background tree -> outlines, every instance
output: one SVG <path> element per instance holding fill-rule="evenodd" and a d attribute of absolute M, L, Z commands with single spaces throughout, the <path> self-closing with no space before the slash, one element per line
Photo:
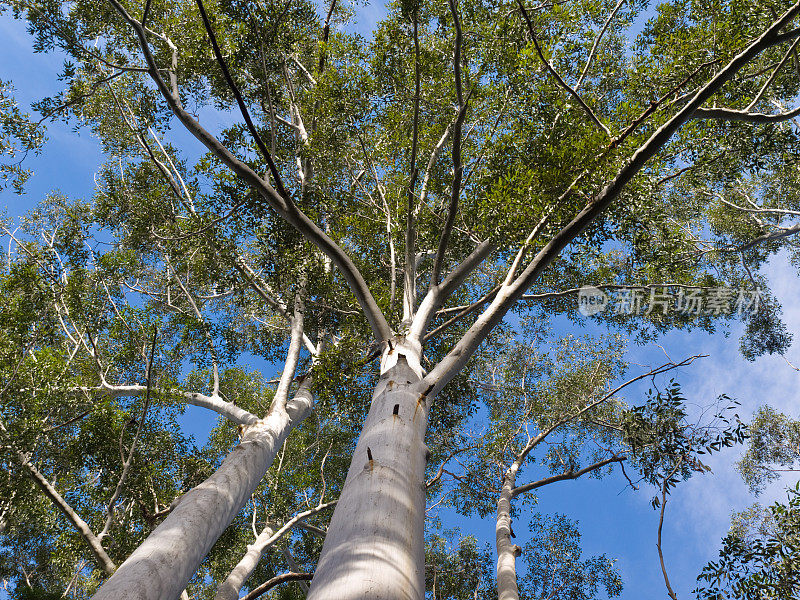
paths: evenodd
<path fill-rule="evenodd" d="M 0 81 L 0 157 L 4 158 L 0 166 L 0 192 L 10 186 L 15 191 L 20 193 L 26 181 L 31 174 L 30 170 L 23 168 L 22 163 L 30 152 L 38 153 L 45 141 L 41 122 L 37 123 L 32 121 L 29 116 L 20 111 L 12 94 L 13 88 L 10 83 Z"/>
<path fill-rule="evenodd" d="M 786 502 L 777 502 L 765 509 L 757 505 L 751 509 L 735 516 L 732 530 L 723 540 L 718 561 L 709 562 L 698 578 L 699 586 L 696 592 L 699 598 L 731 599 L 772 598 L 790 597 L 799 591 L 797 562 L 800 555 L 800 542 L 798 538 L 798 488 L 790 488 Z"/>
<path fill-rule="evenodd" d="M 749 426 L 749 438 L 747 451 L 737 466 L 744 481 L 755 494 L 761 491 L 768 482 L 773 481 L 783 472 L 794 472 L 796 464 L 800 456 L 800 423 L 776 411 L 768 406 L 763 406 L 755 414 Z"/>

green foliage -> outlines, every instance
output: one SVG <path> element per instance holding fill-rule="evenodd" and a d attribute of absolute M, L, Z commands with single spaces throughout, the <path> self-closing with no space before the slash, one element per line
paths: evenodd
<path fill-rule="evenodd" d="M 521 598 L 552 598 L 556 600 L 588 600 L 604 596 L 610 598 L 617 596 L 622 592 L 622 578 L 614 565 L 615 561 L 604 555 L 596 556 L 581 561 L 581 536 L 576 523 L 559 514 L 546 517 L 536 513 L 528 526 L 532 536 L 522 552 L 527 568 L 527 573 L 522 581 Z"/>
<path fill-rule="evenodd" d="M 120 477 L 120 457 L 143 429 L 105 546 L 118 563 L 158 524 L 174 499 L 208 476 L 240 439 L 236 426 L 222 420 L 199 450 L 178 426 L 185 393 L 213 394 L 261 418 L 269 412 L 276 384 L 261 372 L 285 357 L 288 344 L 286 317 L 302 295 L 306 338 L 323 347 L 314 365 L 305 346 L 298 372 L 312 371 L 315 413 L 293 432 L 272 469 L 212 551 L 189 587 L 196 597 L 210 597 L 259 529 L 278 525 L 303 508 L 337 496 L 377 377 L 373 335 L 340 270 L 213 152 L 202 154 L 173 133 L 182 126 L 153 84 L 136 37 L 110 3 L 79 0 L 0 0 L 28 25 L 36 51 L 61 53 L 63 90 L 34 104 L 42 116 L 92 130 L 106 155 L 92 200 L 78 203 L 53 194 L 27 216 L 0 273 L 0 417 L 5 426 L 0 451 L 0 573 L 23 595 L 23 566 L 33 586 L 54 590 L 75 579 L 74 596 L 90 594 L 102 578 L 82 540 L 23 474 L 17 451 L 24 452 L 95 530 L 103 530 L 107 505 Z M 712 427 L 692 427 L 677 383 L 633 407 L 608 392 L 625 371 L 622 337 L 556 339 L 550 328 L 556 314 L 576 319 L 573 289 L 586 285 L 764 288 L 760 267 L 787 244 L 800 204 L 800 139 L 796 126 L 691 119 L 626 185 L 615 203 L 581 230 L 539 276 L 517 313 L 502 323 L 432 404 L 428 440 L 431 478 L 458 454 L 465 473 L 433 483 L 428 493 L 465 514 L 490 515 L 506 471 L 535 433 L 556 427 L 546 445 L 535 449 L 521 473 L 545 476 L 570 472 L 616 453 L 628 455 L 647 481 L 669 488 L 706 467 L 697 456 L 744 441 L 743 424 L 721 409 Z M 422 362 L 427 369 L 446 356 L 472 323 L 462 307 L 485 305 L 522 248 L 527 259 L 543 249 L 625 169 L 649 137 L 678 113 L 691 95 L 789 4 L 675 0 L 652 7 L 644 0 L 545 3 L 530 9 L 530 30 L 514 1 L 469 0 L 457 4 L 463 32 L 461 71 L 467 104 L 461 148 L 464 169 L 455 224 L 443 262 L 445 274 L 485 240 L 497 249 L 434 314 Z M 395 332 L 407 331 L 400 306 L 407 221 L 416 223 L 417 287 L 424 294 L 453 195 L 454 19 L 445 2 L 394 1 L 368 40 L 351 32 L 354 5 L 335 1 L 329 16 L 311 1 L 212 0 L 205 6 L 228 68 L 293 203 L 350 256 Z M 234 94 L 215 59 L 195 1 L 147 1 L 148 45 L 158 69 L 190 115 L 195 115 L 236 158 L 275 185 L 275 175 L 234 108 Z M 605 556 L 581 560 L 577 528 L 561 516 L 535 521 L 528 585 L 538 593 L 582 599 L 619 593 L 619 576 Z M 706 104 L 765 111 L 797 101 L 800 77 L 789 65 L 773 72 L 789 49 L 787 43 L 764 50 Z M 429 587 L 439 597 L 491 596 L 489 555 L 469 538 L 429 537 Z M 737 314 L 693 315 L 652 311 L 646 315 L 600 314 L 593 321 L 645 342 L 672 328 L 718 329 Z M 43 144 L 43 130 L 14 104 L 9 85 L 0 83 L 0 153 L 13 161 Z M 749 317 L 741 351 L 748 358 L 787 350 L 791 340 L 772 298 Z M 310 572 L 322 542 L 308 531 L 292 531 L 260 563 L 251 582 L 263 581 L 285 568 L 284 550 Z M 779 434 L 755 427 L 754 466 L 793 458 L 777 448 L 794 434 L 784 421 Z M 141 396 L 109 394 L 112 385 L 145 385 L 148 340 L 158 328 L 151 407 L 145 416 Z M 0 166 L 0 185 L 21 189 L 27 173 L 16 163 Z M 144 4 L 122 2 L 135 18 L 143 18 Z M 299 597 L 294 584 L 274 593 L 276 597 Z M 558 569 L 546 577 L 540 567 L 550 560 Z M 310 522 L 324 528 L 324 513 Z"/>
<path fill-rule="evenodd" d="M 0 160 L 0 191 L 10 186 L 17 193 L 22 193 L 25 182 L 31 176 L 31 171 L 23 168 L 22 163 L 29 153 L 38 154 L 45 142 L 44 129 L 40 123 L 32 121 L 28 115 L 20 111 L 12 95 L 13 87 L 10 83 L 0 80 Z"/>
<path fill-rule="evenodd" d="M 791 344 L 793 336 L 787 329 L 780 319 L 780 306 L 774 303 L 763 303 L 758 311 L 754 312 L 747 320 L 745 334 L 740 343 L 740 349 L 742 354 L 747 360 L 754 361 L 756 357 L 766 354 L 784 354 Z"/>
<path fill-rule="evenodd" d="M 698 598 L 718 600 L 753 600 L 794 598 L 800 591 L 800 483 L 794 488 L 789 488 L 786 502 L 775 502 L 761 519 L 757 519 L 756 527 L 737 527 L 723 539 L 718 561 L 709 562 L 698 577 L 698 587 L 695 591 Z"/>
<path fill-rule="evenodd" d="M 49 591 L 39 588 L 22 587 L 15 591 L 14 595 L 12 596 L 13 600 L 58 600 L 64 597 L 63 592 Z"/>
<path fill-rule="evenodd" d="M 458 530 L 446 530 L 442 535 L 434 534 L 429 536 L 426 542 L 426 591 L 436 598 L 451 600 L 470 600 L 474 598 L 491 598 L 494 592 L 493 561 L 493 553 L 488 544 L 482 549 L 474 537 L 461 535 Z"/>
<path fill-rule="evenodd" d="M 800 422 L 785 415 L 768 406 L 762 406 L 756 411 L 748 428 L 749 438 L 746 452 L 738 463 L 737 468 L 747 486 L 756 494 L 763 490 L 766 484 L 778 478 L 781 471 L 792 470 L 800 463 Z"/>
<path fill-rule="evenodd" d="M 457 460 L 467 474 L 446 478 L 447 501 L 463 514 L 485 517 L 494 512 L 505 472 L 528 442 L 538 434 L 555 427 L 546 442 L 529 454 L 529 464 L 521 472 L 533 479 L 563 472 L 608 457 L 610 451 L 623 449 L 615 430 L 602 424 L 617 424 L 625 403 L 618 397 L 603 398 L 610 392 L 612 382 L 625 372 L 623 340 L 616 335 L 598 339 L 569 337 L 553 340 L 538 321 L 528 321 L 521 326 L 524 338 L 510 331 L 480 356 L 479 369 L 472 372 L 472 380 L 480 389 L 478 409 L 468 423 L 483 433 L 457 437 L 450 435 L 451 453 L 457 452 Z M 430 460 L 429 473 L 434 474 L 439 467 L 439 456 Z M 595 403 L 592 409 L 580 414 L 581 409 Z"/>
<path fill-rule="evenodd" d="M 722 394 L 717 400 L 716 412 L 707 424 L 691 424 L 686 411 L 686 401 L 677 382 L 672 379 L 664 390 L 650 389 L 645 404 L 628 409 L 622 420 L 623 437 L 631 449 L 632 457 L 631 462 L 641 474 L 643 480 L 662 489 L 666 495 L 682 480 L 688 479 L 692 474 L 710 471 L 710 467 L 702 462 L 701 457 L 744 442 L 748 435 L 746 426 L 734 411 L 739 403 Z M 660 505 L 661 499 L 656 495 L 651 502 L 654 508 Z"/>

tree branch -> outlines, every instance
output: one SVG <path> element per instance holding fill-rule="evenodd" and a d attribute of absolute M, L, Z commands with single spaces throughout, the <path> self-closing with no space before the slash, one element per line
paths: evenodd
<path fill-rule="evenodd" d="M 110 575 L 115 571 L 116 566 L 102 546 L 101 541 L 91 530 L 87 523 L 81 518 L 44 476 L 21 451 L 16 451 L 20 464 L 27 470 L 29 475 L 56 507 L 61 511 L 87 544 L 96 561 L 106 574 Z"/>
<path fill-rule="evenodd" d="M 240 600 L 255 600 L 275 586 L 288 581 L 309 581 L 313 578 L 313 574 L 297 573 L 292 572 L 288 573 L 285 573 L 272 578 L 255 588 Z"/>
<path fill-rule="evenodd" d="M 614 17 L 626 0 L 619 0 L 618 2 L 607 18 L 602 28 L 595 38 L 589 56 L 582 72 L 575 86 L 574 90 L 577 93 L 586 77 L 591 64 L 596 54 L 600 42 L 605 33 L 608 29 Z"/>
<path fill-rule="evenodd" d="M 531 490 L 560 481 L 567 480 L 576 479 L 588 473 L 603 467 L 604 466 L 612 463 L 625 461 L 626 457 L 614 456 L 592 464 L 577 471 L 570 469 L 568 471 L 539 480 L 535 482 L 528 483 L 514 488 L 512 492 L 512 497 L 516 497 Z"/>
<path fill-rule="evenodd" d="M 789 59 L 794 53 L 800 41 L 798 38 L 791 46 L 782 59 L 775 68 L 773 72 L 750 103 L 744 110 L 749 111 L 753 108 L 763 96 L 778 76 L 782 68 Z"/>
<path fill-rule="evenodd" d="M 302 343 L 304 323 L 304 297 L 306 284 L 304 275 L 295 296 L 294 309 L 291 324 L 291 338 L 284 367 L 271 405 L 283 410 L 287 401 L 290 387 L 295 375 L 299 359 L 300 350 Z"/>
<path fill-rule="evenodd" d="M 211 410 L 227 418 L 237 424 L 248 425 L 254 424 L 259 420 L 257 416 L 229 402 L 224 401 L 219 395 L 208 396 L 197 392 L 187 392 L 175 389 L 165 390 L 153 389 L 157 394 L 176 396 L 188 404 Z M 105 383 L 96 387 L 83 387 L 77 388 L 73 391 L 89 395 L 96 393 L 112 397 L 139 396 L 147 392 L 147 387 L 139 385 L 115 385 Z"/>
<path fill-rule="evenodd" d="M 115 505 L 121 493 L 131 467 L 137 444 L 144 426 L 150 404 L 152 381 L 152 368 L 157 340 L 158 330 L 154 327 L 153 337 L 148 361 L 146 371 L 146 386 L 145 399 L 134 437 L 131 443 L 131 447 L 127 457 L 123 462 L 123 469 L 114 491 L 107 505 L 106 509 L 107 517 L 102 531 L 98 535 L 98 539 L 101 540 L 107 535 L 114 521 L 114 513 Z"/>
<path fill-rule="evenodd" d="M 452 147 L 453 178 L 450 203 L 440 239 L 431 276 L 431 287 L 438 286 L 444 257 L 458 208 L 458 202 L 461 190 L 461 182 L 463 175 L 463 169 L 461 152 L 462 130 L 469 98 L 465 100 L 463 96 L 461 77 L 461 61 L 462 31 L 455 0 L 448 0 L 456 32 L 454 52 L 454 75 L 457 101 L 459 110 L 454 127 Z"/>
<path fill-rule="evenodd" d="M 661 569 L 665 584 L 669 595 L 672 600 L 677 600 L 677 596 L 671 587 L 665 565 L 662 549 L 662 531 L 665 511 L 666 499 L 666 494 L 667 484 L 669 480 L 677 471 L 682 464 L 681 459 L 663 481 L 661 488 L 661 503 L 658 528 L 657 533 L 657 548 L 659 556 Z"/>
<path fill-rule="evenodd" d="M 790 111 L 774 114 L 756 113 L 745 110 L 739 110 L 724 108 L 698 108 L 694 115 L 694 118 L 699 118 L 756 123 L 769 123 L 784 122 L 792 119 L 800 115 L 800 106 Z"/>
<path fill-rule="evenodd" d="M 237 600 L 241 589 L 258 564 L 264 552 L 279 540 L 294 527 L 306 519 L 317 514 L 326 509 L 335 505 L 336 501 L 318 505 L 308 510 L 298 513 L 291 518 L 277 531 L 273 531 L 271 527 L 265 527 L 252 544 L 248 544 L 246 553 L 220 585 L 215 596 L 215 600 Z"/>
<path fill-rule="evenodd" d="M 613 139 L 611 132 L 598 118 L 592 110 L 577 92 L 577 91 L 567 84 L 544 55 L 541 47 L 539 43 L 531 20 L 527 10 L 521 0 L 516 1 L 523 15 L 533 42 L 537 53 L 542 63 L 548 71 L 563 89 L 569 93 L 578 103 L 593 123 L 610 138 Z"/>
<path fill-rule="evenodd" d="M 497 247 L 491 241 L 484 241 L 477 246 L 464 261 L 457 266 L 439 285 L 429 289 L 418 310 L 409 332 L 410 337 L 414 339 L 426 339 L 430 337 L 426 332 L 430 320 L 439 308 L 445 303 L 448 298 L 467 278 Z"/>
<path fill-rule="evenodd" d="M 416 240 L 417 236 L 415 214 L 415 191 L 418 172 L 416 165 L 418 148 L 421 75 L 417 9 L 415 8 L 412 13 L 415 69 L 415 89 L 413 111 L 412 134 L 412 145 L 410 161 L 410 177 L 406 194 L 407 194 L 404 278 L 403 297 L 403 322 L 407 323 L 413 318 L 416 302 Z"/>
<path fill-rule="evenodd" d="M 202 0 L 196 0 L 203 23 L 211 44 L 214 55 L 226 81 L 233 94 L 250 133 L 267 163 L 278 191 L 280 195 L 290 202 L 288 193 L 284 187 L 282 179 L 271 154 L 266 147 L 251 118 L 249 112 L 238 88 L 232 77 L 219 47 L 217 40 L 203 4 Z"/>
<path fill-rule="evenodd" d="M 145 30 L 139 22 L 135 20 L 117 0 L 109 0 L 116 10 L 135 31 L 151 77 L 172 111 L 186 128 L 193 135 L 238 176 L 256 191 L 282 218 L 327 255 L 340 270 L 365 313 L 377 342 L 387 339 L 391 336 L 391 328 L 380 310 L 365 281 L 350 257 L 307 216 L 293 205 L 288 197 L 284 197 L 267 182 L 262 179 L 246 164 L 237 158 L 212 135 L 199 124 L 180 104 L 179 100 L 175 98 L 159 73 L 154 57 L 149 48 Z"/>
<path fill-rule="evenodd" d="M 560 253 L 568 245 L 573 241 L 618 198 L 628 183 L 694 114 L 700 106 L 736 75 L 740 70 L 762 52 L 780 42 L 779 32 L 800 13 L 800 2 L 797 2 L 718 72 L 670 119 L 660 127 L 638 148 L 610 182 L 565 226 L 544 245 L 516 280 L 499 291 L 490 305 L 478 318 L 469 330 L 444 358 L 424 377 L 424 385 L 431 386 L 429 394 L 435 394 L 457 373 L 504 315 Z"/>

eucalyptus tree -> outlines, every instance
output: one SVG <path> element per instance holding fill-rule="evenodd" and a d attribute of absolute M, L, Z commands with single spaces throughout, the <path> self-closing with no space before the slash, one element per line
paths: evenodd
<path fill-rule="evenodd" d="M 797 561 L 800 550 L 800 540 L 798 536 L 798 519 L 800 515 L 800 489 L 796 486 L 788 488 L 787 501 L 777 502 L 767 507 L 757 505 L 734 515 L 733 525 L 728 535 L 724 538 L 718 561 L 711 561 L 706 565 L 698 578 L 699 585 L 695 591 L 698 598 L 733 599 L 778 598 L 791 597 L 800 591 L 800 582 L 797 575 Z"/>
<path fill-rule="evenodd" d="M 698 587 L 695 591 L 698 598 L 729 598 L 744 599 L 766 597 L 790 597 L 797 594 L 800 583 L 796 561 L 800 555 L 800 539 L 798 535 L 798 522 L 800 503 L 798 485 L 792 486 L 790 475 L 797 472 L 798 450 L 798 422 L 765 404 L 756 411 L 748 427 L 747 449 L 736 467 L 752 494 L 759 496 L 768 484 L 780 481 L 786 484 L 786 501 L 778 500 L 770 505 L 754 504 L 744 511 L 733 513 L 730 531 L 722 540 L 718 560 L 708 562 L 698 577 Z"/>
<path fill-rule="evenodd" d="M 717 414 L 710 420 L 704 416 L 697 422 L 690 420 L 678 385 L 664 378 L 704 357 L 696 355 L 641 372 L 623 381 L 627 366 L 623 360 L 624 346 L 618 337 L 577 339 L 571 336 L 557 340 L 541 335 L 541 323 L 524 323 L 523 331 L 533 325 L 540 335 L 526 335 L 524 344 L 513 336 L 479 362 L 482 368 L 471 373 L 485 390 L 483 398 L 489 412 L 481 433 L 465 439 L 426 484 L 444 501 L 466 516 L 495 514 L 496 577 L 497 595 L 501 600 L 541 597 L 594 597 L 601 580 L 609 597 L 620 593 L 619 575 L 607 557 L 595 557 L 583 564 L 571 538 L 581 538 L 575 525 L 560 514 L 549 519 L 537 514 L 529 515 L 536 536 L 523 548 L 515 543 L 514 524 L 527 517 L 535 505 L 535 495 L 548 494 L 545 488 L 584 477 L 602 477 L 618 466 L 631 488 L 637 489 L 643 481 L 656 487 L 660 495 L 653 505 L 662 509 L 671 488 L 694 473 L 708 470 L 696 456 L 744 442 L 745 428 L 737 416 L 729 414 L 736 406 L 719 406 L 728 398 L 700 399 L 706 413 L 714 407 Z M 652 386 L 644 398 L 629 405 L 621 395 L 641 381 Z M 551 556 L 536 543 L 549 544 L 560 535 L 565 536 L 562 549 Z M 524 555 L 528 571 L 522 578 L 517 571 L 517 558 Z M 447 464 L 458 456 L 458 468 Z M 661 553 L 660 527 L 657 544 Z"/>
<path fill-rule="evenodd" d="M 524 344 L 512 338 L 483 361 L 481 372 L 472 374 L 486 389 L 485 398 L 489 415 L 484 431 L 469 440 L 459 453 L 460 473 L 445 461 L 426 485 L 433 487 L 461 514 L 485 517 L 495 512 L 497 598 L 548 597 L 548 593 L 580 596 L 579 591 L 589 579 L 615 581 L 619 578 L 607 560 L 600 558 L 589 560 L 595 566 L 606 565 L 590 578 L 581 564 L 569 558 L 574 550 L 569 542 L 564 546 L 571 548 L 542 561 L 536 558 L 548 552 L 532 543 L 524 554 L 528 565 L 526 577 L 520 582 L 515 561 L 524 551 L 514 541 L 513 522 L 523 519 L 533 503 L 514 502 L 532 495 L 545 486 L 591 474 L 599 476 L 607 466 L 627 460 L 628 447 L 619 432 L 621 418 L 627 407 L 616 394 L 627 385 L 611 390 L 608 385 L 624 373 L 620 339 L 580 340 L 567 338 L 553 342 L 529 335 Z M 568 533 L 580 538 L 574 525 L 559 515 L 551 522 L 535 514 L 532 520 L 542 541 Z M 619 592 L 618 585 L 610 585 L 607 590 L 609 597 Z M 569 579 L 574 585 L 559 586 L 556 580 Z M 630 382 L 658 375 L 655 370 Z M 536 473 L 531 481 L 523 481 L 521 476 Z M 659 371 L 669 370 L 677 365 L 669 364 Z"/>
<path fill-rule="evenodd" d="M 106 243 L 92 236 L 89 207 L 54 197 L 26 218 L 20 230 L 7 230 L 11 250 L 2 276 L 3 402 L 0 449 L 7 472 L 3 485 L 0 577 L 21 580 L 18 590 L 42 588 L 91 593 L 170 512 L 204 491 L 201 482 L 235 473 L 245 425 L 273 408 L 296 371 L 291 366 L 274 382 L 263 382 L 258 375 L 231 364 L 231 352 L 274 357 L 286 349 L 285 334 L 280 315 L 251 315 L 262 327 L 237 316 L 254 308 L 250 296 L 230 302 L 231 293 L 212 292 L 205 283 L 202 257 L 173 248 L 164 257 L 127 248 L 103 252 Z M 338 341 L 338 354 L 328 352 L 321 359 L 327 369 L 341 373 L 336 383 L 347 389 L 347 397 L 338 403 L 336 387 L 316 393 L 323 402 L 309 426 L 297 432 L 291 441 L 272 440 L 280 451 L 276 468 L 247 495 L 248 510 L 231 516 L 224 539 L 193 574 L 192 593 L 235 597 L 250 575 L 268 576 L 272 567 L 257 560 L 273 545 L 305 564 L 319 553 L 312 540 L 325 532 L 309 522 L 333 506 L 340 484 L 339 477 L 366 403 L 340 358 L 347 355 L 347 340 Z M 176 419 L 188 403 L 217 412 L 222 420 L 208 446 L 198 451 L 181 433 Z M 291 555 L 286 541 L 295 527 L 305 527 L 313 539 L 294 537 Z M 312 376 L 306 375 L 295 398 L 308 398 Z M 296 356 L 300 329 L 296 325 L 287 349 Z M 188 361 L 196 366 L 187 374 L 181 365 Z"/>
<path fill-rule="evenodd" d="M 214 462 L 196 452 L 180 432 L 175 418 L 186 402 L 212 409 L 236 423 L 258 420 L 249 410 L 258 411 L 275 398 L 234 368 L 220 372 L 215 361 L 201 374 L 181 382 L 177 366 L 182 356 L 190 358 L 198 342 L 205 344 L 202 323 L 185 311 L 194 304 L 185 287 L 186 296 L 170 299 L 171 309 L 166 311 L 165 302 L 124 302 L 123 282 L 113 274 L 123 268 L 118 254 L 97 255 L 87 243 L 85 206 L 71 206 L 63 213 L 63 202 L 57 199 L 27 220 L 25 229 L 38 233 L 44 244 L 22 239 L 23 231 L 11 232 L 19 258 L 5 266 L 3 309 L 4 372 L 2 437 L 3 459 L 9 473 L 3 510 L 4 547 L 10 551 L 7 566 L 29 580 L 37 581 L 28 571 L 46 571 L 75 587 L 89 574 L 88 588 L 96 587 L 98 572 L 86 568 L 86 560 L 65 559 L 85 554 L 75 548 L 89 548 L 93 560 L 109 575 L 166 515 L 175 509 L 183 495 L 214 472 Z M 12 555 L 28 546 L 39 555 L 28 568 L 24 559 Z M 137 268 L 139 285 L 146 288 L 153 282 L 146 271 Z M 213 392 L 206 394 L 186 390 L 194 383 L 204 392 L 210 381 Z M 38 520 L 41 530 L 34 533 L 26 525 Z M 274 518 L 280 519 L 286 507 L 275 506 Z M 52 519 L 53 512 L 64 514 L 66 522 Z"/>
<path fill-rule="evenodd" d="M 547 518 L 536 514 L 528 525 L 533 536 L 521 551 L 528 566 L 522 588 L 527 590 L 528 597 L 563 599 L 573 598 L 582 600 L 599 597 L 601 588 L 609 598 L 619 595 L 622 588 L 622 579 L 613 564 L 613 560 L 604 555 L 595 556 L 582 560 L 581 536 L 576 523 L 559 514 Z"/>
<path fill-rule="evenodd" d="M 746 452 L 737 465 L 737 469 L 752 492 L 756 494 L 760 493 L 769 482 L 776 480 L 784 473 L 796 472 L 800 458 L 800 423 L 766 405 L 757 410 L 749 427 L 750 435 Z"/>
<path fill-rule="evenodd" d="M 630 317 L 635 310 L 597 313 L 596 320 L 650 335 L 674 326 L 714 327 L 716 318 L 732 316 L 730 299 L 715 297 L 713 310 L 700 315 L 667 311 L 672 293 L 757 285 L 756 271 L 783 236 L 724 225 L 707 194 L 738 179 L 796 169 L 797 135 L 791 123 L 800 77 L 785 65 L 794 56 L 800 3 L 676 2 L 662 4 L 647 14 L 643 2 L 560 3 L 402 2 L 393 5 L 369 42 L 343 28 L 351 8 L 335 0 L 318 16 L 312 3 L 218 2 L 77 2 L 6 0 L 15 16 L 26 19 L 37 49 L 65 53 L 64 92 L 36 106 L 47 117 L 68 115 L 97 134 L 111 160 L 101 174 L 92 221 L 116 240 L 106 268 L 174 317 L 184 356 L 208 367 L 210 393 L 177 389 L 182 400 L 200 403 L 240 423 L 242 441 L 204 482 L 182 497 L 163 522 L 117 567 L 95 598 L 171 598 L 180 595 L 213 545 L 258 486 L 289 432 L 308 413 L 316 393 L 331 393 L 331 382 L 372 386 L 372 398 L 316 566 L 310 598 L 424 597 L 424 528 L 428 425 L 458 424 L 471 402 L 460 398 L 465 369 L 511 311 L 549 313 L 566 311 L 580 285 L 635 290 L 650 309 L 641 321 Z M 254 414 L 222 397 L 225 361 L 245 349 L 268 356 L 272 346 L 286 348 L 286 363 L 272 401 Z M 788 342 L 771 303 L 749 318 L 751 354 L 783 350 Z M 108 393 L 146 395 L 150 385 L 108 382 L 97 349 L 80 349 L 94 367 L 88 380 Z M 206 153 L 164 141 L 177 126 L 198 140 Z M 90 346 L 97 324 L 79 328 L 73 346 Z M 289 396 L 300 362 L 316 365 Z M 221 110 L 238 121 L 226 130 L 212 131 Z M 116 292 L 102 290 L 106 310 L 114 310 Z M 380 356 L 379 373 L 367 366 Z"/>

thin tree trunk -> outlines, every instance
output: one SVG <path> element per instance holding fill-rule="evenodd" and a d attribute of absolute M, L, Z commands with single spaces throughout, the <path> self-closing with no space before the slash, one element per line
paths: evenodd
<path fill-rule="evenodd" d="M 516 559 L 520 552 L 520 548 L 511 541 L 511 518 L 510 511 L 514 488 L 517 465 L 515 464 L 509 469 L 504 478 L 503 485 L 497 508 L 496 519 L 496 547 L 498 555 L 497 570 L 497 580 L 498 600 L 519 600 L 516 570 Z"/>
<path fill-rule="evenodd" d="M 420 388 L 420 377 L 401 354 L 396 365 L 383 373 L 374 391 L 371 407 L 355 450 L 347 478 L 329 527 L 307 600 L 423 600 L 425 595 L 424 562 L 424 527 L 425 505 L 424 474 L 428 451 L 424 442 L 428 412 L 426 399 Z"/>
<path fill-rule="evenodd" d="M 257 536 L 253 543 L 247 546 L 246 553 L 219 587 L 214 600 L 237 600 L 244 584 L 258 565 L 264 552 L 295 526 L 301 524 L 303 520 L 317 514 L 323 510 L 336 504 L 335 502 L 323 503 L 295 515 L 290 519 L 277 531 L 268 526 Z"/>
<path fill-rule="evenodd" d="M 214 600 L 238 600 L 240 591 L 245 582 L 256 568 L 266 546 L 266 541 L 275 533 L 270 527 L 266 527 L 252 544 L 248 545 L 245 554 L 240 560 L 224 581 L 220 584 Z"/>
<path fill-rule="evenodd" d="M 183 496 L 170 514 L 129 557 L 97 592 L 92 600 L 170 600 L 178 597 L 195 574 L 201 562 L 259 484 L 290 431 L 302 421 L 310 410 L 313 400 L 310 390 L 310 378 L 307 378 L 285 410 L 274 409 L 266 418 L 247 428 L 243 441 L 226 457 L 219 469 L 206 480 Z"/>

